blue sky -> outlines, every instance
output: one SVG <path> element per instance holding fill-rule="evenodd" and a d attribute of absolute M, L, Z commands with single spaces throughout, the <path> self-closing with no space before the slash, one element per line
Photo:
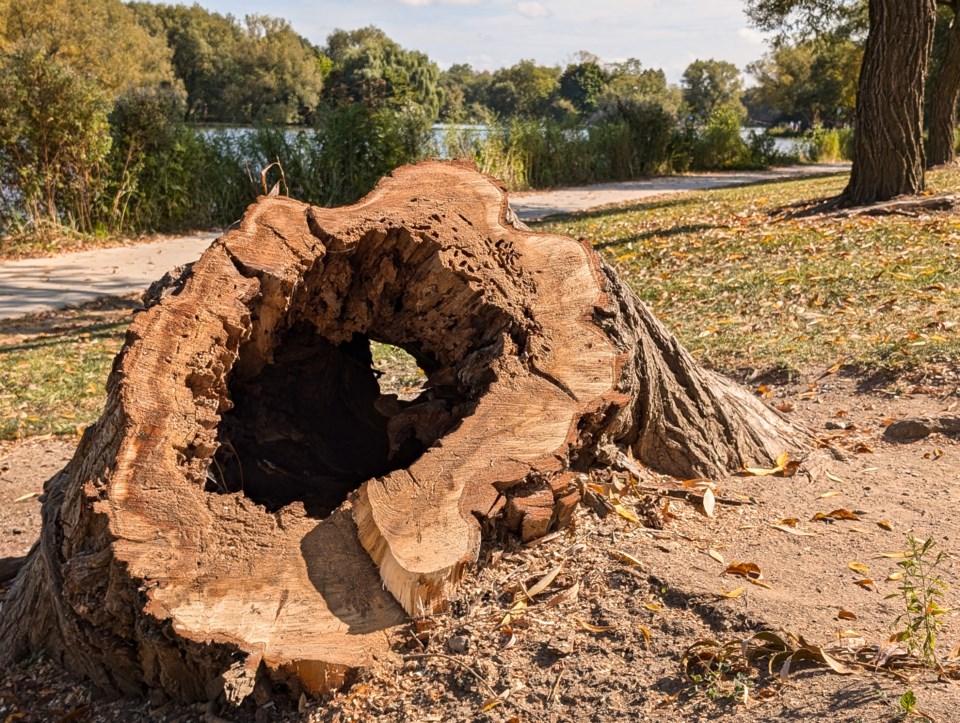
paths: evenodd
<path fill-rule="evenodd" d="M 749 27 L 743 12 L 743 0 L 272 0 L 197 0 L 202 7 L 240 17 L 254 12 L 287 18 L 298 32 L 321 46 L 332 29 L 376 25 L 404 47 L 424 51 L 443 68 L 461 61 L 487 71 L 510 65 L 525 57 L 543 64 L 566 64 L 578 50 L 587 50 L 610 62 L 636 56 L 645 67 L 663 68 L 671 82 L 677 82 L 686 66 L 695 59 L 717 58 L 732 61 L 741 68 L 765 52 L 764 36 Z"/>

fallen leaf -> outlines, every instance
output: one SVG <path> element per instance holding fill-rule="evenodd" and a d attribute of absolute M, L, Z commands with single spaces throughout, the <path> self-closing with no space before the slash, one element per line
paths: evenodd
<path fill-rule="evenodd" d="M 617 625 L 594 625 L 579 618 L 574 618 L 575 621 L 585 630 L 592 633 L 602 633 L 611 631 L 616 629 Z"/>
<path fill-rule="evenodd" d="M 641 525 L 640 519 L 631 511 L 626 508 L 619 502 L 615 502 L 613 505 L 613 509 L 623 518 L 635 524 Z"/>
<path fill-rule="evenodd" d="M 649 649 L 651 635 L 649 630 L 647 626 L 640 624 L 638 628 L 643 636 L 645 642 L 645 646 Z"/>
<path fill-rule="evenodd" d="M 837 615 L 838 619 L 845 620 L 854 620 L 858 617 L 852 612 L 845 610 L 841 609 Z"/>
<path fill-rule="evenodd" d="M 575 601 L 578 596 L 581 582 L 577 581 L 570 587 L 558 593 L 544 603 L 545 607 L 553 607 L 569 603 Z"/>
<path fill-rule="evenodd" d="M 615 559 L 626 564 L 638 566 L 642 565 L 641 561 L 635 556 L 625 552 L 616 550 L 610 552 L 611 556 Z"/>
<path fill-rule="evenodd" d="M 776 524 L 771 524 L 770 526 L 775 529 L 797 536 L 816 536 L 815 533 L 810 532 L 794 528 L 789 526 Z"/>
<path fill-rule="evenodd" d="M 902 570 L 891 573 L 886 579 L 888 581 L 897 581 L 903 579 L 906 573 Z"/>
<path fill-rule="evenodd" d="M 748 576 L 748 582 L 757 586 L 762 587 L 766 589 L 773 589 L 773 586 L 769 583 L 763 580 L 759 579 L 749 578 Z"/>
<path fill-rule="evenodd" d="M 41 492 L 35 491 L 20 496 L 13 500 L 14 503 L 19 503 L 39 496 Z"/>
<path fill-rule="evenodd" d="M 885 553 L 881 553 L 875 556 L 876 558 L 891 559 L 904 559 L 912 557 L 912 553 L 908 551 L 900 551 L 902 552 Z"/>
<path fill-rule="evenodd" d="M 762 572 L 757 564 L 750 562 L 736 562 L 729 565 L 721 574 L 727 574 L 741 576 L 750 579 L 758 579 L 762 578 Z"/>
<path fill-rule="evenodd" d="M 481 708 L 481 712 L 485 712 L 489 711 L 498 706 L 502 704 L 502 700 L 498 698 L 491 698 L 483 702 Z"/>
<path fill-rule="evenodd" d="M 552 569 L 547 573 L 536 583 L 527 590 L 527 594 L 531 598 L 545 591 L 556 578 L 561 571 L 563 566 L 562 563 Z"/>
<path fill-rule="evenodd" d="M 836 476 L 829 472 L 827 472 L 826 475 L 828 479 L 837 483 L 841 484 L 845 484 L 844 480 Z M 834 494 L 839 494 L 838 492 Z"/>
<path fill-rule="evenodd" d="M 799 518 L 783 518 L 779 520 L 778 524 L 791 527 L 796 527 L 799 523 Z"/>
<path fill-rule="evenodd" d="M 816 513 L 812 519 L 817 520 L 831 519 L 838 520 L 860 520 L 859 516 L 852 512 L 843 508 L 839 508 L 828 513 Z"/>
<path fill-rule="evenodd" d="M 857 562 L 849 562 L 848 567 L 852 570 L 858 572 L 864 575 L 869 574 L 869 568 L 865 565 L 861 563 Z"/>
<path fill-rule="evenodd" d="M 830 367 L 824 372 L 824 376 L 826 375 L 833 374 L 840 370 L 845 360 L 845 357 L 841 357 Z"/>
<path fill-rule="evenodd" d="M 832 497 L 837 496 L 841 494 L 839 491 L 831 490 L 818 495 L 818 499 L 826 499 Z"/>
<path fill-rule="evenodd" d="M 717 594 L 721 597 L 729 599 L 733 599 L 737 598 L 742 595 L 746 588 L 737 588 L 728 592 L 722 590 Z"/>
<path fill-rule="evenodd" d="M 724 557 L 717 551 L 712 549 L 708 549 L 707 554 L 713 559 L 721 564 L 726 564 Z"/>
<path fill-rule="evenodd" d="M 715 497 L 713 491 L 708 488 L 704 490 L 702 502 L 704 514 L 709 518 L 714 518 L 715 502 Z"/>
<path fill-rule="evenodd" d="M 644 607 L 653 612 L 658 612 L 663 610 L 663 606 L 657 603 L 650 601 L 644 603 Z"/>
<path fill-rule="evenodd" d="M 887 531 L 893 531 L 892 525 L 888 522 L 884 520 L 877 521 L 877 525 L 881 528 Z"/>
<path fill-rule="evenodd" d="M 855 584 L 862 587 L 866 589 L 871 589 L 871 587 L 875 585 L 873 579 L 869 578 L 864 578 L 855 581 Z"/>

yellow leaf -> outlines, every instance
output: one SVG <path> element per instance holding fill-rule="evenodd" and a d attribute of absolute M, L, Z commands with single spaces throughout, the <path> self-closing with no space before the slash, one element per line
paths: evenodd
<path fill-rule="evenodd" d="M 890 523 L 884 520 L 879 520 L 881 521 L 877 521 L 877 525 L 883 529 L 888 531 L 892 531 L 893 529 Z"/>
<path fill-rule="evenodd" d="M 902 571 L 897 571 L 892 573 L 886 577 L 887 581 L 896 581 L 901 580 L 905 576 L 905 572 L 901 570 Z"/>
<path fill-rule="evenodd" d="M 778 521 L 778 524 L 781 525 L 791 527 L 796 527 L 799 523 L 799 518 L 783 518 Z"/>
<path fill-rule="evenodd" d="M 616 629 L 617 625 L 594 625 L 578 618 L 573 619 L 585 630 L 592 633 L 602 633 L 611 631 Z"/>
<path fill-rule="evenodd" d="M 768 589 L 773 589 L 773 586 L 769 583 L 765 581 L 760 579 L 748 578 L 748 582 L 757 586 L 762 587 Z"/>
<path fill-rule="evenodd" d="M 746 588 L 737 588 L 728 592 L 722 590 L 717 594 L 721 597 L 729 599 L 733 599 L 737 598 L 742 595 Z"/>
<path fill-rule="evenodd" d="M 885 553 L 881 553 L 875 557 L 879 558 L 890 559 L 906 559 L 911 557 L 913 553 L 906 551 L 901 552 Z"/>
<path fill-rule="evenodd" d="M 644 607 L 651 611 L 656 612 L 663 610 L 663 606 L 656 603 L 648 601 L 644 603 Z"/>
<path fill-rule="evenodd" d="M 651 635 L 649 629 L 644 625 L 639 625 L 638 627 L 644 638 L 646 648 L 649 648 Z"/>
<path fill-rule="evenodd" d="M 853 613 L 849 611 L 841 609 L 838 613 L 837 618 L 843 620 L 854 620 L 858 617 Z"/>
<path fill-rule="evenodd" d="M 860 573 L 863 575 L 869 574 L 869 568 L 865 565 L 861 563 L 857 562 L 849 562 L 848 567 L 852 570 Z"/>
<path fill-rule="evenodd" d="M 818 495 L 818 499 L 824 499 L 840 495 L 841 493 L 837 491 L 831 490 Z"/>
<path fill-rule="evenodd" d="M 642 563 L 638 558 L 628 553 L 620 551 L 611 551 L 610 554 L 615 559 L 621 562 L 631 565 L 640 566 Z"/>
<path fill-rule="evenodd" d="M 866 589 L 870 589 L 876 583 L 870 578 L 860 579 L 855 581 L 855 584 L 862 587 Z"/>
<path fill-rule="evenodd" d="M 502 700 L 498 698 L 491 698 L 483 702 L 481 709 L 482 712 L 486 712 L 491 710 L 496 707 L 502 704 Z"/>
<path fill-rule="evenodd" d="M 613 507 L 617 514 L 629 521 L 635 524 L 641 524 L 640 520 L 634 513 L 627 509 L 621 504 L 618 502 L 613 504 Z"/>

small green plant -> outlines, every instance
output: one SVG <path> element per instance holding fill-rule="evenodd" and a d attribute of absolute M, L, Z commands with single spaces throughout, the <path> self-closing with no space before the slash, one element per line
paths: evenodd
<path fill-rule="evenodd" d="M 940 577 L 938 568 L 947 556 L 943 550 L 932 553 L 935 543 L 932 538 L 922 540 L 908 535 L 908 555 L 897 563 L 903 574 L 897 593 L 889 594 L 887 598 L 901 598 L 905 610 L 895 619 L 894 626 L 904 626 L 896 638 L 906 644 L 909 653 L 918 655 L 925 665 L 932 667 L 940 667 L 936 654 L 936 638 L 943 623 L 943 616 L 949 611 L 939 603 L 948 586 Z"/>
<path fill-rule="evenodd" d="M 912 714 L 916 707 L 916 698 L 915 693 L 909 689 L 900 696 L 896 705 L 898 716 L 901 720 L 906 718 Z"/>

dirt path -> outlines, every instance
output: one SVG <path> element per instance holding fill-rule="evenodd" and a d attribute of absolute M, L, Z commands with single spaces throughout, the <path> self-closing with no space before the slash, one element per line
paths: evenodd
<path fill-rule="evenodd" d="M 25 259 L 0 263 L 0 319 L 72 306 L 107 296 L 135 293 L 143 290 L 170 269 L 194 261 L 219 234 L 209 233 L 152 242 L 65 254 L 47 258 Z M 655 178 L 639 181 L 564 188 L 511 195 L 511 206 L 522 220 L 533 220 L 560 213 L 571 213 L 613 204 L 640 200 L 653 196 L 848 171 L 849 164 L 818 164 L 771 169 L 767 171 L 696 174 Z"/>

